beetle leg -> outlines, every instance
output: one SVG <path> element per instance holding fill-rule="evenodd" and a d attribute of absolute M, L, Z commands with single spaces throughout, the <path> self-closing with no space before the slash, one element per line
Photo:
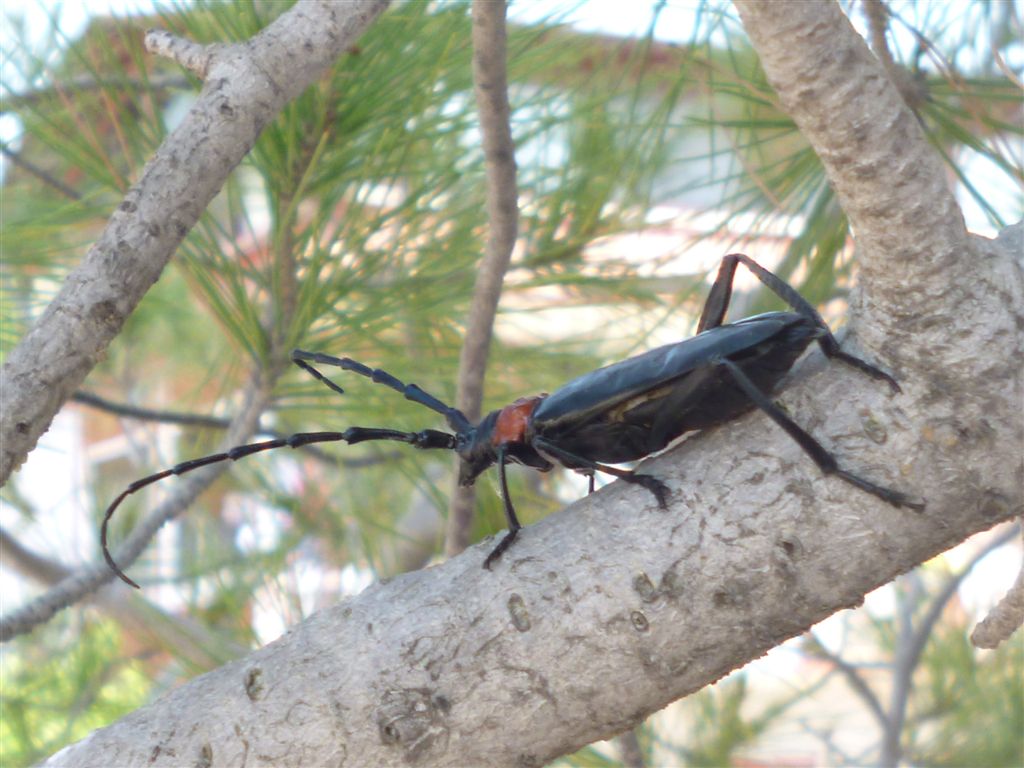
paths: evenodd
<path fill-rule="evenodd" d="M 791 286 L 744 254 L 734 253 L 723 257 L 718 274 L 707 299 L 697 329 L 698 333 L 704 330 L 720 326 L 724 319 L 731 297 L 733 281 L 737 264 L 742 262 L 754 276 L 798 313 L 812 320 L 817 325 L 828 331 L 828 327 L 815 308 Z"/>
<path fill-rule="evenodd" d="M 576 473 L 588 478 L 588 488 L 587 495 L 594 493 L 595 489 L 595 470 L 585 469 L 578 469 L 574 470 Z"/>
<path fill-rule="evenodd" d="M 570 469 L 597 471 L 612 475 L 627 482 L 643 486 L 649 490 L 656 498 L 660 508 L 667 509 L 667 502 L 670 495 L 669 489 L 665 483 L 651 475 L 625 470 L 591 461 L 560 448 L 544 438 L 534 437 L 532 444 L 541 454 L 555 459 L 560 463 Z"/>
<path fill-rule="evenodd" d="M 720 264 L 719 271 L 706 299 L 697 328 L 698 334 L 706 330 L 722 326 L 731 298 L 733 281 L 738 260 L 738 254 L 731 254 L 724 257 Z"/>
<path fill-rule="evenodd" d="M 900 387 L 893 377 L 867 362 L 841 350 L 837 341 L 817 310 L 791 286 L 746 255 L 737 253 L 724 256 L 718 274 L 707 298 L 697 329 L 697 333 L 722 325 L 731 298 L 732 286 L 737 265 L 742 262 L 754 276 L 798 313 L 811 320 L 824 331 L 818 342 L 824 354 L 830 358 L 839 360 L 859 370 L 876 379 L 886 381 L 894 392 L 901 392 Z"/>
<path fill-rule="evenodd" d="M 905 507 L 918 511 L 924 510 L 924 504 L 913 500 L 905 494 L 873 483 L 840 468 L 834 456 L 830 453 L 808 433 L 799 426 L 751 381 L 738 365 L 727 359 L 720 359 L 715 364 L 726 369 L 751 401 L 792 437 L 826 475 L 833 475 L 897 507 Z"/>
<path fill-rule="evenodd" d="M 522 527 L 516 516 L 509 492 L 506 474 L 506 451 L 504 446 L 499 446 L 496 450 L 500 492 L 509 529 L 505 535 L 484 561 L 484 568 L 490 570 L 491 566 L 508 548 L 517 536 Z"/>
<path fill-rule="evenodd" d="M 860 358 L 840 350 L 838 342 L 830 332 L 819 339 L 819 344 L 823 352 L 829 357 L 840 361 L 865 373 L 875 379 L 886 381 L 894 393 L 898 393 L 902 391 L 896 380 L 890 375 Z"/>

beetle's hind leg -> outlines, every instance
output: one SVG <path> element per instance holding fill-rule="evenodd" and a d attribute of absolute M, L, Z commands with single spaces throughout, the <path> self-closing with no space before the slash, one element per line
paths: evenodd
<path fill-rule="evenodd" d="M 825 474 L 835 476 L 897 507 L 904 507 L 919 511 L 924 510 L 924 504 L 914 500 L 908 495 L 874 483 L 840 468 L 835 457 L 814 438 L 799 426 L 752 382 L 738 365 L 727 359 L 722 359 L 716 364 L 726 369 L 736 383 L 753 403 L 792 437 Z"/>
<path fill-rule="evenodd" d="M 670 490 L 666 484 L 652 475 L 626 470 L 619 470 L 601 465 L 599 467 L 600 471 L 612 474 L 627 482 L 643 486 L 653 494 L 662 510 L 668 510 L 668 500 L 671 494 Z"/>
<path fill-rule="evenodd" d="M 588 471 L 591 475 L 591 492 L 593 488 L 593 472 L 598 471 L 612 475 L 627 482 L 643 486 L 655 496 L 661 509 L 667 509 L 670 490 L 666 484 L 654 476 L 629 470 L 624 470 L 595 462 L 576 455 L 558 447 L 543 438 L 535 437 L 532 445 L 544 455 L 555 459 L 560 463 L 569 468 L 580 471 Z"/>

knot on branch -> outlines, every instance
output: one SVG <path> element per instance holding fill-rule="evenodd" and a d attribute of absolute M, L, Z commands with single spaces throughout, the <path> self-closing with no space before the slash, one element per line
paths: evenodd
<path fill-rule="evenodd" d="M 202 45 L 174 35 L 164 30 L 152 29 L 146 32 L 144 39 L 144 46 L 149 53 L 169 58 L 192 73 L 201 80 L 205 80 L 213 60 L 217 46 Z"/>
<path fill-rule="evenodd" d="M 430 755 L 439 755 L 444 753 L 447 747 L 450 729 L 447 718 L 452 705 L 446 697 L 427 688 L 389 690 L 384 693 L 376 718 L 382 743 L 401 748 L 408 762 L 416 762 Z"/>

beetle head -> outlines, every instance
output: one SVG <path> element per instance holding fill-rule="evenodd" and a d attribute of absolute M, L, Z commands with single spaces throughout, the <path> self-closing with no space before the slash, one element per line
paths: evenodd
<path fill-rule="evenodd" d="M 535 450 L 530 443 L 532 412 L 546 394 L 528 398 L 522 398 L 500 410 L 491 412 L 473 429 L 458 435 L 455 450 L 461 458 L 459 480 L 461 486 L 470 486 L 480 474 L 498 461 L 499 449 L 503 450 L 508 461 L 525 465 L 541 471 L 549 471 L 553 465 Z"/>
<path fill-rule="evenodd" d="M 491 439 L 499 411 L 494 411 L 486 416 L 477 426 L 472 429 L 457 435 L 455 451 L 460 458 L 459 486 L 471 486 L 477 477 L 497 461 L 496 451 Z"/>

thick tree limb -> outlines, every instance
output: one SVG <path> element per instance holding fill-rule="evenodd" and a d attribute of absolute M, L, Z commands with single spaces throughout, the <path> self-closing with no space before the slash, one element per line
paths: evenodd
<path fill-rule="evenodd" d="M 342 4 L 319 0 L 302 0 L 249 42 L 208 49 L 208 76 L 199 98 L 180 126 L 166 140 L 113 215 L 107 227 L 33 329 L 8 356 L 0 373 L 0 484 L 24 459 L 64 402 L 77 389 L 198 218 L 233 169 L 249 151 L 265 125 L 289 102 L 320 76 L 386 6 L 386 0 L 355 0 Z"/>
<path fill-rule="evenodd" d="M 929 512 L 942 518 L 942 509 L 1022 510 L 1020 491 L 1024 483 L 1024 421 L 1019 405 L 1024 399 L 1020 361 L 1024 356 L 1024 307 L 1021 302 L 1024 233 L 1019 225 L 1002 233 L 1003 248 L 994 253 L 990 243 L 967 235 L 942 162 L 922 136 L 919 125 L 884 76 L 884 71 L 834 2 L 761 3 L 754 0 L 737 0 L 737 7 L 781 101 L 820 156 L 856 235 L 862 289 L 857 332 L 868 347 L 878 350 L 907 383 L 903 407 L 918 418 L 900 468 L 932 493 Z M 1004 450 L 1004 460 L 995 460 L 989 450 Z"/>
<path fill-rule="evenodd" d="M 777 458 L 736 446 L 780 446 L 776 427 L 757 415 L 694 440 L 644 467 L 669 481 L 676 495 L 673 511 L 661 512 L 643 489 L 615 484 L 528 529 L 491 573 L 480 567 L 493 542 L 484 542 L 443 565 L 398 577 L 312 617 L 266 648 L 193 681 L 55 757 L 50 764 L 180 765 L 211 753 L 212 765 L 393 764 L 416 761 L 432 765 L 539 765 L 552 757 L 623 730 L 676 698 L 695 691 L 842 607 L 857 606 L 865 593 L 996 520 L 966 513 L 939 524 L 925 516 L 894 509 L 818 475 L 796 447 L 783 445 Z M 808 382 L 825 393 L 812 399 L 843 404 L 853 375 L 833 368 Z M 843 428 L 827 428 L 829 441 L 842 440 Z"/>

